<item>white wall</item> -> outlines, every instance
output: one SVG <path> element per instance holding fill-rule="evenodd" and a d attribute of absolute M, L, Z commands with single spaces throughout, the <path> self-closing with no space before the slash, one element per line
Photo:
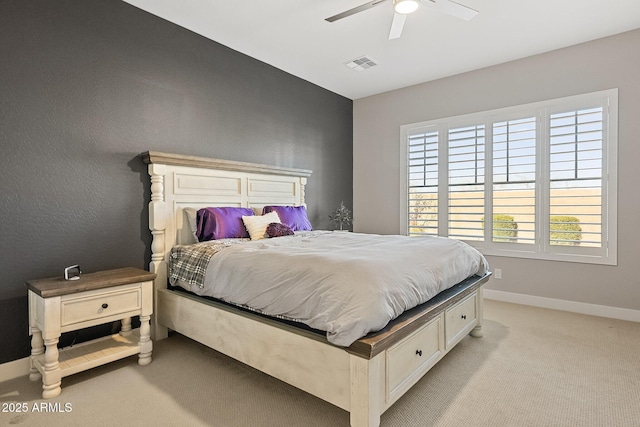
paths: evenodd
<path fill-rule="evenodd" d="M 354 101 L 354 231 L 388 234 L 399 233 L 400 190 L 399 127 L 406 124 L 613 88 L 619 88 L 619 123 L 618 266 L 611 266 L 543 261 L 501 257 L 488 257 L 492 267 L 502 269 L 502 280 L 490 280 L 487 288 L 499 291 L 636 310 L 640 309 L 640 29 L 629 32 L 479 70 Z"/>

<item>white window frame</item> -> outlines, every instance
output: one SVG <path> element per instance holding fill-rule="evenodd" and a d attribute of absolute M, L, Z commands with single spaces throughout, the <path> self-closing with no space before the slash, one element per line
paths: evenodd
<path fill-rule="evenodd" d="M 617 265 L 617 220 L 618 88 L 476 113 L 404 125 L 400 126 L 400 229 L 402 234 L 408 234 L 408 137 L 426 130 L 439 132 L 439 149 L 438 172 L 439 176 L 438 205 L 438 235 L 447 237 L 448 231 L 448 148 L 447 136 L 448 130 L 458 127 L 485 124 L 485 218 L 492 218 L 493 164 L 492 158 L 493 152 L 492 129 L 493 123 L 526 116 L 537 116 L 539 125 L 536 129 L 536 209 L 535 244 L 513 243 L 495 243 L 491 237 L 492 227 L 485 227 L 484 241 L 470 240 L 466 242 L 488 255 L 597 264 Z M 550 115 L 554 112 L 587 108 L 594 105 L 603 106 L 602 213 L 601 248 L 555 245 L 549 245 L 549 206 L 548 198 L 550 181 L 548 167 L 550 161 L 548 124 Z"/>

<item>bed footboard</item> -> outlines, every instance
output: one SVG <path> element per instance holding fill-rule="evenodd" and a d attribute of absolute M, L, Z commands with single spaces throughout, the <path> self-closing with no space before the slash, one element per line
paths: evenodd
<path fill-rule="evenodd" d="M 382 331 L 366 336 L 347 349 L 329 344 L 324 337 L 313 332 L 231 307 L 221 303 L 176 291 L 161 288 L 157 292 L 157 322 L 164 328 L 174 330 L 207 346 L 350 412 L 351 426 L 356 427 L 379 426 L 381 415 L 420 379 L 466 335 L 481 336 L 482 316 L 482 284 L 489 280 L 487 275 L 481 278 L 470 279 L 440 294 L 431 301 L 399 318 Z"/>
<path fill-rule="evenodd" d="M 348 411 L 350 406 L 350 382 L 349 363 L 350 355 L 341 348 L 328 344 L 320 336 L 288 325 L 262 318 L 258 319 L 249 313 L 235 310 L 214 301 L 204 300 L 179 292 L 166 290 L 158 290 L 158 321 L 163 325 L 222 353 L 292 385 Z"/>

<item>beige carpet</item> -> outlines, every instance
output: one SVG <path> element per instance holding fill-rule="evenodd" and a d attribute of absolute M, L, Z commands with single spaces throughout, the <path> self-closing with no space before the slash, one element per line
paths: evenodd
<path fill-rule="evenodd" d="M 382 427 L 468 426 L 640 426 L 640 324 L 523 306 L 487 300 L 485 307 L 485 337 L 480 339 L 467 337 L 402 398 L 382 416 Z M 139 367 L 133 357 L 63 379 L 63 393 L 50 401 L 71 412 L 41 413 L 32 411 L 40 402 L 40 384 L 31 382 L 25 377 L 0 384 L 0 401 L 5 411 L 11 402 L 27 403 L 28 413 L 0 413 L 0 425 L 43 426 L 291 426 L 349 426 L 349 415 L 344 411 L 178 335 L 155 344 L 153 364 Z"/>

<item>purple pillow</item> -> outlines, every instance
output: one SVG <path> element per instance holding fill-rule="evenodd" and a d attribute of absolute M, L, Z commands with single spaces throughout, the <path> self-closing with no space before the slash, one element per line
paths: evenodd
<path fill-rule="evenodd" d="M 200 242 L 227 238 L 248 238 L 249 236 L 241 217 L 254 215 L 252 208 L 226 207 L 210 207 L 208 208 L 203 208 L 197 211 L 197 225 L 196 236 Z"/>
<path fill-rule="evenodd" d="M 286 225 L 281 223 L 271 223 L 267 226 L 266 233 L 270 238 L 277 237 L 285 236 L 294 234 L 294 231 Z"/>
<path fill-rule="evenodd" d="M 264 206 L 262 213 L 263 215 L 267 213 L 275 211 L 278 215 L 282 224 L 286 225 L 294 231 L 309 230 L 313 230 L 308 218 L 306 208 L 303 206 Z"/>

